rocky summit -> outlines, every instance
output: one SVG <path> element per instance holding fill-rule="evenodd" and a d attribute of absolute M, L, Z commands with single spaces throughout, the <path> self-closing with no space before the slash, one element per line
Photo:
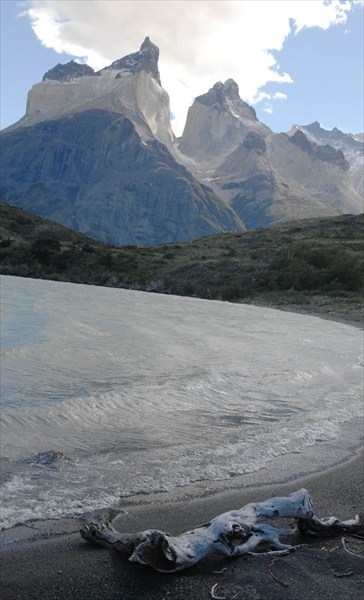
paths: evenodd
<path fill-rule="evenodd" d="M 236 148 L 246 134 L 253 132 L 259 133 L 264 137 L 270 129 L 258 121 L 254 109 L 240 98 L 238 85 L 234 80 L 228 79 L 225 83 L 217 82 L 207 93 L 196 98 L 189 110 L 183 134 L 178 143 L 178 148 L 180 152 L 197 160 L 209 158 L 210 160 Z"/>
<path fill-rule="evenodd" d="M 288 134 L 294 138 L 297 132 L 301 132 L 312 142 L 322 146 L 333 148 L 343 153 L 345 160 L 349 165 L 351 181 L 358 194 L 363 196 L 364 190 L 364 143 L 363 134 L 358 134 L 344 133 L 335 127 L 330 131 L 321 127 L 318 121 L 308 125 L 294 125 Z"/>
<path fill-rule="evenodd" d="M 313 141 L 303 131 L 298 130 L 290 135 L 273 133 L 268 127 L 258 121 L 254 110 L 240 99 L 237 83 L 228 79 L 225 84 L 217 83 L 204 95 L 196 98 L 188 113 L 187 120 L 182 136 L 175 144 L 180 153 L 180 158 L 200 180 L 208 185 L 233 208 L 249 229 L 294 219 L 331 216 L 342 213 L 360 213 L 363 209 L 362 200 L 353 185 L 349 163 L 341 149 Z"/>
<path fill-rule="evenodd" d="M 96 74 L 92 68 L 85 64 L 80 64 L 72 60 L 65 64 L 58 64 L 53 68 L 46 72 L 44 76 L 42 81 L 72 81 L 72 80 L 86 75 L 91 76 Z"/>
<path fill-rule="evenodd" d="M 161 86 L 161 81 L 158 66 L 159 52 L 159 48 L 150 41 L 149 37 L 146 37 L 140 48 L 140 52 L 133 53 L 113 62 L 110 66 L 106 67 L 106 69 L 120 70 L 123 72 L 136 73 L 142 71 L 149 73 Z M 121 73 L 118 73 L 117 78 L 122 77 Z"/>
<path fill-rule="evenodd" d="M 158 65 L 159 49 L 147 36 L 138 51 L 119 59 L 97 72 L 90 67 L 72 61 L 49 70 L 40 82 L 29 91 L 25 116 L 1 133 L 1 197 L 11 204 L 48 218 L 100 240 L 117 245 L 147 245 L 190 240 L 214 233 L 244 230 L 295 219 L 362 212 L 361 199 L 352 182 L 352 166 L 344 147 L 339 147 L 337 136 L 331 140 L 316 139 L 317 133 L 296 127 L 290 134 L 276 134 L 257 119 L 254 109 L 240 98 L 238 84 L 232 79 L 217 83 L 204 94 L 196 98 L 189 110 L 183 135 L 176 140 L 171 127 L 169 97 L 162 87 Z"/>

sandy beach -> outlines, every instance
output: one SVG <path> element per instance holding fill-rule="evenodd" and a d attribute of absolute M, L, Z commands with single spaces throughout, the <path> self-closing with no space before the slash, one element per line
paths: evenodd
<path fill-rule="evenodd" d="M 287 556 L 273 559 L 269 556 L 228 559 L 220 556 L 211 556 L 187 571 L 176 574 L 161 574 L 141 565 L 129 562 L 115 552 L 93 547 L 81 539 L 78 532 L 82 518 L 26 527 L 19 527 L 2 534 L 3 549 L 1 553 L 1 587 L 3 600 L 65 600 L 69 599 L 126 600 L 183 600 L 199 600 L 211 598 L 213 585 L 215 595 L 228 599 L 236 598 L 261 599 L 359 599 L 364 583 L 364 541 L 347 535 L 346 547 L 358 555 L 347 552 L 342 545 L 342 535 L 315 540 L 311 538 L 297 538 L 297 542 L 308 544 Z M 125 506 L 126 513 L 115 519 L 119 530 L 132 531 L 153 527 L 177 533 L 195 526 L 224 511 L 239 507 L 251 501 L 264 500 L 272 494 L 285 495 L 302 487 L 308 488 L 314 503 L 315 513 L 320 517 L 334 515 L 343 519 L 350 518 L 364 509 L 363 474 L 363 453 L 336 467 L 282 484 L 226 490 L 206 497 L 179 499 L 172 494 L 165 494 L 146 503 L 137 498 L 129 499 Z"/>

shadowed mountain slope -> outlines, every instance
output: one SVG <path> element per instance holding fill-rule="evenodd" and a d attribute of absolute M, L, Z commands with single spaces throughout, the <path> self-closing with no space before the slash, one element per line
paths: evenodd
<path fill-rule="evenodd" d="M 153 138 L 144 143 L 131 122 L 122 115 L 99 109 L 95 109 L 40 123 L 3 134 L 1 163 L 3 175 L 1 193 L 9 202 L 95 238 L 115 244 L 156 244 L 169 241 L 182 241 L 224 231 L 245 229 L 231 208 L 227 207 L 209 188 L 199 183 L 183 166 L 176 162 L 165 146 Z"/>

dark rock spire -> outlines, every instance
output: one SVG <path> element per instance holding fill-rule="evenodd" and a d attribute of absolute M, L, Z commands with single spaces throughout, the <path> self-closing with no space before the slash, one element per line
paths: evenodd
<path fill-rule="evenodd" d="M 68 81 L 72 79 L 81 77 L 86 76 L 95 75 L 94 70 L 89 66 L 85 64 L 81 64 L 72 60 L 65 64 L 58 64 L 53 68 L 46 72 L 43 77 L 43 81 L 49 80 Z"/>
<path fill-rule="evenodd" d="M 110 66 L 105 68 L 110 69 L 121 70 L 133 73 L 144 71 L 152 75 L 153 78 L 161 85 L 160 75 L 158 68 L 159 48 L 151 42 L 149 37 L 147 36 L 141 46 L 139 51 L 126 56 L 113 62 Z"/>

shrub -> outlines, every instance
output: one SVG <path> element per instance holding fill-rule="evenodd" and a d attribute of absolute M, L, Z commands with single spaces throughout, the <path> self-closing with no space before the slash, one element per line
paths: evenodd
<path fill-rule="evenodd" d="M 252 295 L 252 291 L 245 286 L 237 283 L 237 284 L 226 285 L 219 288 L 217 291 L 222 300 L 229 301 L 234 301 L 246 298 Z"/>
<path fill-rule="evenodd" d="M 111 253 L 112 252 L 106 252 L 100 256 L 99 261 L 98 261 L 100 265 L 105 266 L 112 266 L 114 261 L 113 262 L 113 257 Z"/>
<path fill-rule="evenodd" d="M 43 239 L 38 239 L 30 245 L 30 250 L 31 254 L 43 265 L 49 265 L 54 257 L 55 254 L 60 252 L 61 249 L 59 241 L 51 238 L 45 238 Z"/>

